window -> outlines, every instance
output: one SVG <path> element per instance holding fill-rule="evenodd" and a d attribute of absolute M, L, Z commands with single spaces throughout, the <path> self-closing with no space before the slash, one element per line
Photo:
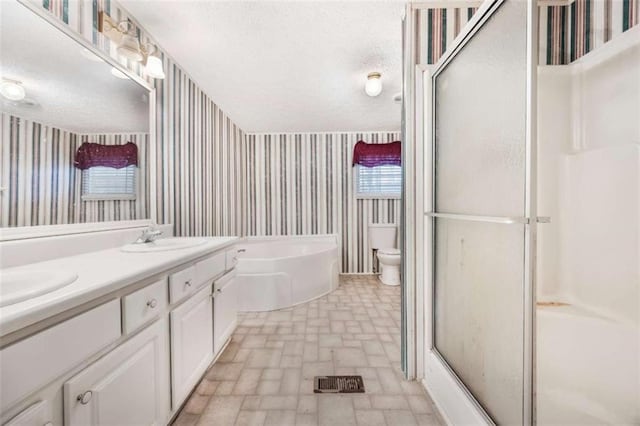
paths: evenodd
<path fill-rule="evenodd" d="M 121 168 L 117 168 L 97 166 L 86 169 L 82 171 L 82 200 L 132 200 L 136 198 L 136 180 L 137 168 L 134 164 Z"/>
<path fill-rule="evenodd" d="M 361 198 L 400 198 L 402 189 L 402 170 L 401 166 L 393 165 L 383 165 L 372 167 L 366 167 L 359 165 L 354 166 L 355 173 L 356 197 Z"/>

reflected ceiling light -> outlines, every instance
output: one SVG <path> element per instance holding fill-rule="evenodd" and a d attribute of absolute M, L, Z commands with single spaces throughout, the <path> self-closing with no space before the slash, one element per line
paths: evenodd
<path fill-rule="evenodd" d="M 21 82 L 7 79 L 3 79 L 0 85 L 0 94 L 5 98 L 12 101 L 20 101 L 24 99 L 26 95 L 26 92 Z"/>
<path fill-rule="evenodd" d="M 122 79 L 129 79 L 129 77 L 124 73 L 118 69 L 114 67 L 112 67 L 111 70 L 111 74 L 116 77 Z"/>
<path fill-rule="evenodd" d="M 134 35 L 130 33 L 133 25 L 130 21 L 124 21 L 117 23 L 108 15 L 104 12 L 99 12 L 98 31 L 118 45 L 116 50 L 118 54 L 130 60 L 137 62 L 142 62 L 146 67 L 145 72 L 150 78 L 161 79 L 165 78 L 162 62 L 159 57 L 151 54 L 156 50 L 155 46 L 147 44 L 141 45 L 139 39 Z"/>
<path fill-rule="evenodd" d="M 83 48 L 81 52 L 82 56 L 91 61 L 96 62 L 104 62 L 104 60 L 88 49 L 84 48 Z"/>
<path fill-rule="evenodd" d="M 381 74 L 378 72 L 370 72 L 367 77 L 367 81 L 365 87 L 365 91 L 367 95 L 373 97 L 377 96 L 381 93 L 382 89 Z"/>

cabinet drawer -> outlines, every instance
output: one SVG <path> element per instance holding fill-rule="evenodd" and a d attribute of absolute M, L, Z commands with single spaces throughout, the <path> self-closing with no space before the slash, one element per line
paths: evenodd
<path fill-rule="evenodd" d="M 184 269 L 169 276 L 169 284 L 170 302 L 175 303 L 185 298 L 196 290 L 196 284 L 195 280 L 196 274 L 196 270 L 195 266 L 191 266 L 191 267 Z"/>
<path fill-rule="evenodd" d="M 225 253 L 218 253 L 201 261 L 196 264 L 197 282 L 198 286 L 209 282 L 220 275 L 225 272 Z"/>
<path fill-rule="evenodd" d="M 51 409 L 50 405 L 48 401 L 40 401 L 30 406 L 19 414 L 3 425 L 6 426 L 52 426 L 53 424 Z"/>
<path fill-rule="evenodd" d="M 157 317 L 164 309 L 168 303 L 166 280 L 161 280 L 124 297 L 123 300 L 123 323 L 125 333 L 130 333 L 151 320 Z"/>
<path fill-rule="evenodd" d="M 228 270 L 233 269 L 236 265 L 238 261 L 238 252 L 236 247 L 233 248 L 226 251 L 226 269 Z"/>
<path fill-rule="evenodd" d="M 102 305 L 9 346 L 0 351 L 0 394 L 0 405 L 3 412 L 22 398 L 46 385 L 53 380 L 81 363 L 94 354 L 119 338 L 121 333 L 120 318 L 120 300 L 116 299 Z"/>

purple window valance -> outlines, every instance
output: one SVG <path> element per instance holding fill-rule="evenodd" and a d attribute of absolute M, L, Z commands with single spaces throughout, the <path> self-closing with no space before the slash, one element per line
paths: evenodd
<path fill-rule="evenodd" d="M 401 142 L 399 141 L 389 143 L 377 144 L 371 144 L 363 141 L 360 141 L 355 144 L 353 155 L 353 166 L 357 164 L 366 167 L 372 167 L 384 165 L 401 165 Z"/>
<path fill-rule="evenodd" d="M 123 145 L 105 145 L 86 142 L 81 144 L 76 153 L 74 163 L 75 167 L 82 170 L 98 166 L 109 167 L 118 169 L 132 165 L 138 165 L 138 150 L 136 145 L 130 141 Z"/>

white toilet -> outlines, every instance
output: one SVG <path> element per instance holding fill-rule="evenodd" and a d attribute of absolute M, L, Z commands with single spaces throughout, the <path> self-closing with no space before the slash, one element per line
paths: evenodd
<path fill-rule="evenodd" d="M 397 246 L 397 226 L 394 224 L 370 224 L 368 228 L 369 236 L 369 245 L 371 249 L 377 250 L 377 257 L 379 261 L 381 272 L 379 278 L 382 283 L 388 285 L 400 285 L 400 275 L 401 253 Z"/>

